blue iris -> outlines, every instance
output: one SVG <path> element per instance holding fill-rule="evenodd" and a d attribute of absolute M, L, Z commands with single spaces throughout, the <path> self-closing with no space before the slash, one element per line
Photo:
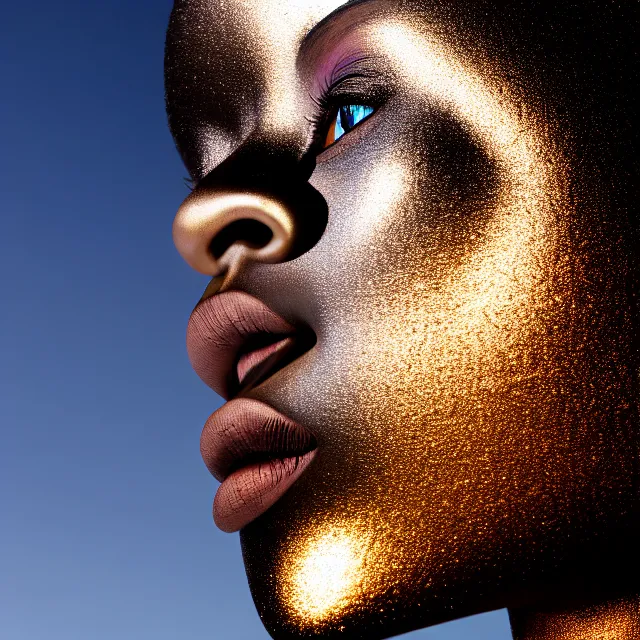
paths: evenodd
<path fill-rule="evenodd" d="M 361 105 L 345 105 L 339 107 L 335 127 L 334 140 L 337 140 L 350 131 L 363 120 L 373 113 L 374 109 L 372 107 Z"/>

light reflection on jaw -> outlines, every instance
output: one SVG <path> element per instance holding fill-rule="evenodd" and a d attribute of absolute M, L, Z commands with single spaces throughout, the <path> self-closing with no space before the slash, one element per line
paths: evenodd
<path fill-rule="evenodd" d="M 316 626 L 340 615 L 356 602 L 363 589 L 363 583 L 366 578 L 365 564 L 371 562 L 371 545 L 369 536 L 352 523 L 343 523 L 324 528 L 300 539 L 300 547 L 292 550 L 287 579 L 283 584 L 283 597 L 293 616 L 303 626 L 311 625 Z"/>

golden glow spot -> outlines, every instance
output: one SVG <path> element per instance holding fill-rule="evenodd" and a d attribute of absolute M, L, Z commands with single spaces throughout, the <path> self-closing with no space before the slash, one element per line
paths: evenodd
<path fill-rule="evenodd" d="M 364 577 L 364 561 L 369 551 L 367 539 L 354 529 L 343 527 L 332 527 L 322 531 L 310 538 L 303 538 L 303 547 L 294 555 L 290 570 L 290 577 L 285 582 L 288 593 L 285 599 L 295 615 L 301 622 L 317 624 L 342 613 L 359 598 Z"/>

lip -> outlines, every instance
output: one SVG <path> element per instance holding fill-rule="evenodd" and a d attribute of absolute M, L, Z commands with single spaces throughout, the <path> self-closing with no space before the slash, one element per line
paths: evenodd
<path fill-rule="evenodd" d="M 262 402 L 247 398 L 239 398 L 230 401 L 210 416 L 203 429 L 200 448 L 203 459 L 210 472 L 222 483 L 218 489 L 214 500 L 213 513 L 215 524 L 225 532 L 237 531 L 269 509 L 296 481 L 314 458 L 317 444 L 313 435 L 304 427 Z"/>
<path fill-rule="evenodd" d="M 227 400 L 240 391 L 264 379 L 267 374 L 273 373 L 277 365 L 282 366 L 301 354 L 301 350 L 307 350 L 309 341 L 304 330 L 298 330 L 255 297 L 240 291 L 227 291 L 207 298 L 199 303 L 191 314 L 187 330 L 187 351 L 193 368 L 204 382 Z"/>

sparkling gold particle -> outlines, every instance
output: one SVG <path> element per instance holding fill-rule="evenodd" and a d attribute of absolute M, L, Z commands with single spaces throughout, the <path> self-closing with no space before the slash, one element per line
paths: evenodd
<path fill-rule="evenodd" d="M 637 640 L 640 636 L 640 596 L 636 595 L 629 598 L 612 601 L 574 611 L 548 612 L 512 611 L 510 615 L 515 640 Z"/>
<path fill-rule="evenodd" d="M 302 548 L 294 551 L 288 578 L 285 582 L 287 591 L 285 601 L 297 619 L 304 624 L 318 624 L 337 616 L 357 602 L 360 598 L 365 577 L 365 560 L 370 552 L 368 537 L 352 527 L 340 526 L 331 526 L 308 538 L 302 538 Z"/>

